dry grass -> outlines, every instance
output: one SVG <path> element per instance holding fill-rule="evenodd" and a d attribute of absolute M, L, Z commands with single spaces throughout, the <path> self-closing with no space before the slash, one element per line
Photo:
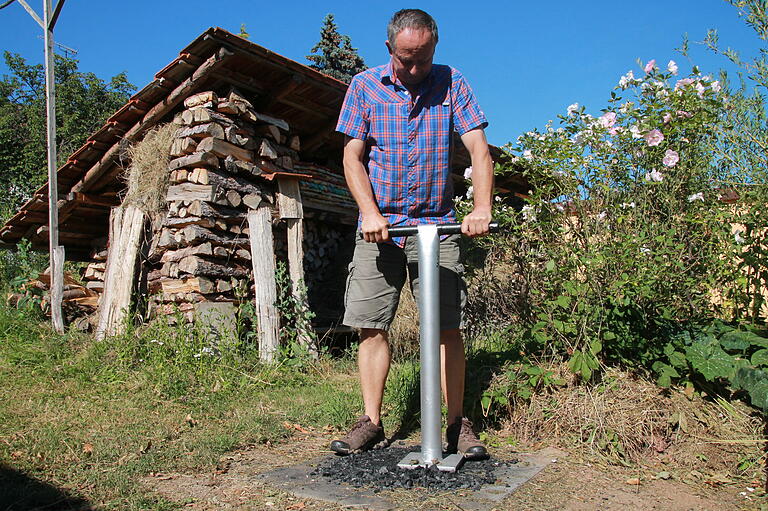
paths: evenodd
<path fill-rule="evenodd" d="M 410 287 L 407 283 L 402 289 L 400 300 L 395 318 L 389 332 L 391 349 L 395 360 L 402 360 L 419 356 L 419 320 L 418 307 L 411 291 Z"/>
<path fill-rule="evenodd" d="M 536 393 L 529 403 L 520 403 L 512 409 L 506 428 L 514 437 L 526 443 L 545 442 L 579 450 L 589 458 L 628 465 L 662 466 L 667 470 L 688 474 L 695 470 L 705 476 L 756 477 L 763 461 L 762 447 L 765 440 L 761 436 L 761 421 L 754 411 L 739 401 L 728 402 L 674 390 L 664 391 L 653 383 L 616 369 L 608 368 L 602 383 L 595 386 L 567 386 L 548 393 Z M 570 377 L 566 366 L 553 368 L 564 378 Z"/>
<path fill-rule="evenodd" d="M 141 141 L 132 145 L 128 151 L 131 163 L 127 173 L 127 185 L 128 189 L 123 204 L 132 204 L 138 207 L 148 214 L 156 213 L 163 209 L 165 204 L 165 198 L 169 182 L 168 164 L 170 160 L 170 149 L 177 126 L 170 124 L 159 125 L 150 130 Z"/>

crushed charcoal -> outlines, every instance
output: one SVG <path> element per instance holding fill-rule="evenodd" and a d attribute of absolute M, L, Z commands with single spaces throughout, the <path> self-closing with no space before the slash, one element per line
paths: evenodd
<path fill-rule="evenodd" d="M 399 488 L 421 488 L 433 490 L 448 490 L 463 489 L 478 490 L 484 485 L 497 483 L 496 470 L 517 463 L 517 460 L 503 461 L 491 457 L 484 460 L 466 461 L 457 472 L 441 472 L 436 467 L 409 469 L 398 468 L 397 464 L 411 452 L 421 450 L 418 446 L 414 448 L 391 447 L 386 449 L 368 451 L 343 457 L 333 456 L 323 460 L 312 473 L 334 482 L 344 482 L 354 487 L 371 487 L 374 492 Z"/>

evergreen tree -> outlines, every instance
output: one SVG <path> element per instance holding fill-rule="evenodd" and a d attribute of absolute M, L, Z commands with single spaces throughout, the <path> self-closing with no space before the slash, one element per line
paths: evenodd
<path fill-rule="evenodd" d="M 312 54 L 305 57 L 311 62 L 310 67 L 339 80 L 349 83 L 354 75 L 366 69 L 365 61 L 357 54 L 357 49 L 352 47 L 350 37 L 340 34 L 334 20 L 334 14 L 328 14 L 323 21 L 320 40 L 311 50 Z"/>

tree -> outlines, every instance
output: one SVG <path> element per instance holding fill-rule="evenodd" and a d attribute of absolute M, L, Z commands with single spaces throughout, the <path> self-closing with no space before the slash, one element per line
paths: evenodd
<path fill-rule="evenodd" d="M 352 47 L 349 36 L 343 35 L 338 32 L 338 28 L 334 21 L 334 14 L 328 14 L 324 19 L 320 35 L 320 40 L 311 50 L 312 54 L 305 57 L 311 62 L 310 67 L 339 80 L 349 83 L 354 75 L 366 69 L 365 61 L 357 54 L 357 49 Z"/>
<path fill-rule="evenodd" d="M 5 52 L 4 57 L 11 74 L 0 78 L 0 205 L 0 219 L 5 219 L 30 197 L 34 190 L 47 181 L 46 141 L 45 78 L 43 65 L 29 65 L 21 55 Z M 127 81 L 126 73 L 120 73 L 106 83 L 94 74 L 78 71 L 78 60 L 56 55 L 56 102 L 58 166 L 62 164 L 70 154 L 84 143 L 88 136 L 99 128 L 108 117 L 128 100 L 135 87 Z"/>

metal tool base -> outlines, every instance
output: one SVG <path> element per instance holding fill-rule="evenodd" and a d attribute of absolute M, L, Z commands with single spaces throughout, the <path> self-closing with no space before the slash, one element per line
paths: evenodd
<path fill-rule="evenodd" d="M 400 468 L 408 469 L 425 468 L 435 465 L 438 470 L 445 472 L 456 472 L 461 466 L 465 459 L 463 455 L 459 454 L 452 454 L 440 460 L 436 463 L 424 461 L 421 452 L 411 452 L 396 465 Z"/>

